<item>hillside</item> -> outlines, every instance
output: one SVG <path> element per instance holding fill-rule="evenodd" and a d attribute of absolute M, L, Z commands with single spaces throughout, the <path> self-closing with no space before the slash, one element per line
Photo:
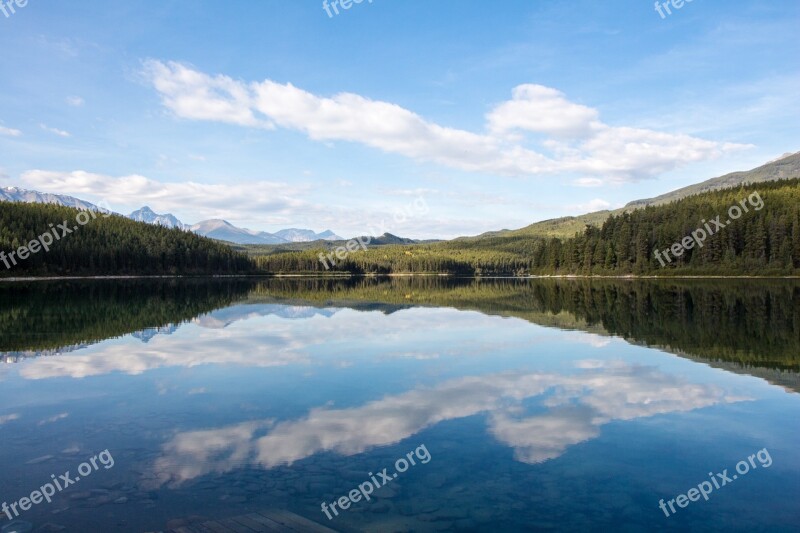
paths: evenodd
<path fill-rule="evenodd" d="M 502 232 L 504 236 L 524 235 L 529 236 L 566 238 L 574 236 L 576 233 L 584 231 L 587 225 L 599 227 L 610 215 L 617 215 L 650 206 L 662 205 L 694 195 L 738 186 L 800 177 L 800 151 L 770 162 L 752 170 L 735 172 L 669 192 L 654 198 L 631 201 L 623 208 L 612 211 L 605 210 L 574 217 L 566 217 L 538 222 L 518 230 Z"/>
<path fill-rule="evenodd" d="M 570 239 L 546 238 L 522 232 L 510 232 L 478 239 L 464 239 L 431 244 L 379 247 L 348 253 L 344 259 L 336 261 L 330 270 L 362 274 L 421 273 L 447 273 L 457 275 L 660 275 L 796 275 L 800 270 L 800 178 L 703 193 L 665 205 L 651 206 L 608 218 L 600 227 L 591 226 Z M 320 249 L 255 257 L 259 269 L 273 273 L 327 273 L 318 256 L 325 250 Z M 707 220 L 713 220 L 720 214 L 723 228 L 709 235 L 702 245 L 686 249 L 674 260 L 665 260 L 654 254 L 655 250 L 663 251 L 684 240 Z M 740 205 L 742 201 L 748 202 L 748 212 L 737 221 L 727 220 L 730 207 Z"/>
<path fill-rule="evenodd" d="M 633 201 L 626 205 L 626 209 L 660 205 L 701 193 L 746 185 L 800 177 L 800 152 L 785 156 L 749 171 L 734 172 L 696 184 L 692 185 L 649 199 Z"/>
<path fill-rule="evenodd" d="M 118 215 L 104 215 L 56 205 L 6 202 L 0 202 L 0 277 L 13 277 L 39 275 L 145 275 L 238 273 L 252 271 L 252 264 L 248 258 L 231 250 L 229 246 L 185 231 L 137 222 Z"/>
<path fill-rule="evenodd" d="M 279 244 L 236 244 L 232 246 L 236 251 L 249 254 L 251 256 L 260 256 L 277 254 L 289 252 L 297 252 L 313 250 L 325 250 L 329 252 L 347 244 L 348 240 L 338 238 L 334 240 L 330 239 L 318 239 L 313 241 L 303 242 L 295 242 Z M 429 240 L 423 241 L 400 237 L 389 233 L 385 233 L 378 237 L 368 237 L 364 236 L 360 237 L 364 242 L 368 242 L 370 247 L 376 247 L 394 245 L 407 245 L 440 242 L 435 240 Z"/>

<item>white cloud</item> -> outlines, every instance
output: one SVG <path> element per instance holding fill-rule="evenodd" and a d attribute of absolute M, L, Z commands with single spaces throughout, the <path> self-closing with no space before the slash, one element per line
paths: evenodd
<path fill-rule="evenodd" d="M 491 433 L 501 442 L 511 445 L 514 449 L 515 459 L 526 464 L 534 464 L 557 458 L 564 453 L 568 447 L 597 437 L 600 433 L 599 427 L 591 423 L 591 410 L 584 407 L 569 407 L 554 410 L 545 414 L 524 419 L 514 419 L 503 411 L 491 416 Z"/>
<path fill-rule="evenodd" d="M 657 368 L 616 363 L 595 365 L 576 374 L 542 373 L 506 373 L 450 379 L 432 388 L 419 388 L 354 407 L 335 409 L 328 406 L 311 409 L 306 417 L 278 422 L 272 420 L 254 421 L 221 428 L 179 433 L 163 447 L 162 454 L 154 463 L 148 480 L 153 486 L 176 485 L 211 472 L 222 473 L 250 464 L 268 469 L 302 460 L 318 453 L 331 452 L 346 456 L 362 453 L 374 447 L 395 444 L 425 429 L 446 421 L 487 413 L 488 430 L 498 441 L 513 448 L 516 460 L 527 463 L 537 463 L 559 457 L 570 446 L 597 437 L 601 432 L 601 426 L 613 420 L 627 420 L 677 412 L 685 412 L 715 405 L 748 400 L 728 393 L 716 386 L 690 383 Z M 542 404 L 548 411 L 523 418 L 524 405 L 534 398 L 543 398 L 549 390 L 557 393 Z"/>
<path fill-rule="evenodd" d="M 47 424 L 48 424 L 67 418 L 70 414 L 65 412 L 39 421 L 37 425 L 41 426 Z"/>
<path fill-rule="evenodd" d="M 0 418 L 0 425 L 2 425 L 8 422 L 16 420 L 20 418 L 21 417 L 17 414 L 11 414 L 7 415 L 1 415 Z"/>
<path fill-rule="evenodd" d="M 573 182 L 576 186 L 583 187 L 599 187 L 604 184 L 603 180 L 598 178 L 590 178 L 587 177 L 583 178 L 579 178 Z"/>
<path fill-rule="evenodd" d="M 145 65 L 145 75 L 154 85 L 156 89 L 162 96 L 163 104 L 177 115 L 183 118 L 198 120 L 211 120 L 240 125 L 272 128 L 271 123 L 256 118 L 252 110 L 253 104 L 253 93 L 247 86 L 226 76 L 211 77 L 174 62 L 167 64 L 149 60 Z"/>
<path fill-rule="evenodd" d="M 66 98 L 66 103 L 71 106 L 74 107 L 80 107 L 84 105 L 85 101 L 84 99 L 78 96 L 70 96 Z"/>
<path fill-rule="evenodd" d="M 71 136 L 69 132 L 55 128 L 50 127 L 45 124 L 40 124 L 40 127 L 44 130 L 59 136 L 62 137 L 67 138 Z"/>
<path fill-rule="evenodd" d="M 23 172 L 18 178 L 20 186 L 45 192 L 71 195 L 96 203 L 102 199 L 102 206 L 117 212 L 127 212 L 147 205 L 159 213 L 173 213 L 187 224 L 205 219 L 225 219 L 238 226 L 266 230 L 288 226 L 335 230 L 336 234 L 352 236 L 366 234 L 374 228 L 408 237 L 455 236 L 462 234 L 466 224 L 478 224 L 473 221 L 433 219 L 406 198 L 391 200 L 386 196 L 381 204 L 357 204 L 340 206 L 310 201 L 314 191 L 311 185 L 268 181 L 203 183 L 189 182 L 160 182 L 142 175 L 112 176 L 79 170 L 66 172 L 36 169 Z M 398 211 L 407 213 L 406 220 L 393 218 Z"/>
<path fill-rule="evenodd" d="M 564 164 L 579 171 L 600 176 L 609 176 L 612 181 L 624 181 L 632 176 L 631 171 L 635 169 L 636 173 L 642 176 L 657 176 L 684 164 L 718 158 L 726 153 L 751 147 L 747 145 L 709 141 L 686 135 L 678 135 L 637 128 L 602 126 L 587 140 L 581 144 L 581 151 L 586 155 L 582 160 Z"/>
<path fill-rule="evenodd" d="M 170 466 L 169 474 L 175 482 L 191 479 L 211 473 L 221 474 L 230 471 L 247 462 L 252 454 L 252 445 L 250 441 L 255 433 L 265 430 L 273 424 L 273 420 L 267 420 L 248 422 L 221 429 L 192 431 L 177 434 L 163 449 L 165 454 L 176 457 L 190 457 L 195 460 Z"/>
<path fill-rule="evenodd" d="M 138 343 L 104 346 L 55 356 L 36 358 L 20 370 L 20 375 L 26 379 L 37 380 L 67 376 L 78 379 L 118 372 L 135 375 L 161 368 L 178 367 L 191 368 L 203 365 L 249 366 L 263 368 L 293 365 L 307 365 L 311 360 L 309 348 L 339 339 L 343 342 L 357 335 L 362 342 L 382 342 L 388 339 L 385 326 L 386 316 L 379 312 L 359 313 L 358 321 L 343 311 L 344 316 L 339 316 L 339 310 L 300 306 L 292 308 L 281 305 L 254 304 L 236 306 L 218 310 L 194 319 L 194 332 L 188 336 L 154 335 L 144 346 Z M 453 313 L 446 310 L 423 310 L 417 313 L 407 310 L 394 317 L 393 336 L 418 336 L 430 331 L 432 323 L 443 325 Z M 244 336 L 227 332 L 226 328 L 239 321 L 269 319 L 267 327 L 254 327 L 252 335 Z M 484 317 L 476 314 L 460 319 L 470 321 L 466 328 L 473 330 L 483 323 Z M 248 343 L 259 348 L 248 348 Z"/>
<path fill-rule="evenodd" d="M 255 100 L 255 109 L 282 127 L 304 132 L 311 140 L 355 142 L 421 161 L 428 161 L 468 171 L 497 172 L 504 174 L 525 174 L 545 171 L 551 164 L 545 156 L 519 147 L 503 147 L 497 138 L 441 126 L 427 121 L 415 113 L 391 103 L 371 100 L 352 93 L 341 93 L 329 98 L 322 98 L 288 84 L 281 84 L 267 80 L 251 85 Z"/>
<path fill-rule="evenodd" d="M 0 135 L 15 137 L 19 136 L 23 133 L 19 130 L 2 126 L 0 126 Z"/>
<path fill-rule="evenodd" d="M 606 210 L 612 207 L 611 203 L 605 200 L 597 198 L 599 199 L 593 199 L 586 203 L 579 204 L 575 204 L 567 207 L 572 211 L 579 213 L 590 213 L 598 211 Z"/>
<path fill-rule="evenodd" d="M 497 133 L 503 133 L 515 130 L 522 130 L 572 138 L 588 136 L 600 124 L 598 120 L 599 113 L 594 109 L 567 101 L 563 93 L 554 89 L 539 85 L 528 84 L 516 87 L 512 92 L 512 99 L 497 106 L 487 117 L 490 130 Z"/>
<path fill-rule="evenodd" d="M 565 335 L 569 340 L 583 344 L 587 344 L 595 348 L 603 348 L 611 344 L 613 339 L 612 337 L 603 336 L 595 334 L 580 332 L 582 333 L 576 333 Z M 593 363 L 584 361 L 584 364 L 591 364 Z M 581 368 L 590 368 L 585 366 Z"/>
<path fill-rule="evenodd" d="M 279 127 L 303 132 L 311 139 L 325 143 L 341 141 L 358 143 L 419 161 L 430 162 L 466 171 L 509 176 L 526 176 L 571 173 L 599 180 L 615 182 L 651 178 L 686 164 L 715 158 L 749 146 L 705 140 L 690 136 L 630 127 L 613 127 L 600 122 L 598 110 L 571 102 L 557 89 L 527 83 L 513 89 L 511 100 L 498 104 L 486 116 L 486 133 L 474 133 L 437 124 L 393 103 L 373 100 L 353 93 L 341 93 L 328 97 L 318 96 L 287 83 L 283 84 L 270 80 L 255 82 L 238 81 L 223 75 L 211 76 L 179 63 L 150 60 L 144 66 L 145 77 L 161 95 L 163 104 L 179 118 L 231 123 L 251 127 Z"/>
<path fill-rule="evenodd" d="M 116 177 L 82 171 L 63 172 L 38 170 L 32 170 L 21 174 L 20 179 L 25 186 L 41 190 L 50 190 L 63 194 L 86 195 L 103 198 L 111 205 L 127 205 L 133 197 L 142 205 L 149 205 L 158 211 L 179 211 L 189 205 L 195 213 L 205 218 L 240 218 L 243 212 L 262 213 L 261 222 L 270 223 L 271 218 L 289 214 L 307 204 L 295 197 L 305 192 L 307 187 L 294 186 L 284 183 L 262 181 L 215 184 L 203 184 L 189 181 L 180 183 L 156 181 L 141 175 L 133 175 Z"/>

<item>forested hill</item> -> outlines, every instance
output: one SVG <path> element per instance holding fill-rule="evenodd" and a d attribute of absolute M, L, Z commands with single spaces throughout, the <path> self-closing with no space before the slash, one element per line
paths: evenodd
<path fill-rule="evenodd" d="M 0 277 L 55 275 L 142 275 L 243 273 L 253 270 L 252 262 L 245 256 L 234 251 L 224 243 L 201 237 L 189 232 L 136 222 L 120 216 L 112 216 L 53 205 L 0 202 Z"/>
<path fill-rule="evenodd" d="M 600 228 L 592 226 L 568 239 L 534 237 L 522 234 L 504 234 L 473 240 L 459 240 L 426 245 L 385 247 L 353 252 L 331 269 L 357 273 L 402 273 L 429 272 L 468 275 L 568 275 L 800 275 L 800 178 L 740 187 L 696 195 L 666 205 L 652 206 L 609 218 Z M 257 257 L 260 269 L 272 272 L 325 272 L 317 253 L 310 251 Z M 694 233 L 702 240 L 702 246 L 685 241 Z M 701 228 L 706 233 L 705 238 L 698 232 Z M 670 249 L 669 260 L 663 251 Z"/>
<path fill-rule="evenodd" d="M 371 247 L 364 251 L 348 252 L 343 260 L 328 258 L 330 271 L 319 258 L 322 249 L 274 254 L 249 258 L 226 245 L 185 231 L 144 224 L 118 216 L 108 216 L 52 205 L 0 202 L 0 277 L 51 276 L 283 273 L 315 273 L 347 272 L 356 274 L 429 273 L 471 275 L 800 275 L 800 178 L 739 187 L 695 195 L 666 205 L 652 206 L 608 218 L 601 227 L 589 226 L 571 238 L 545 238 L 514 232 L 482 238 L 423 244 Z"/>
<path fill-rule="evenodd" d="M 701 193 L 742 186 L 747 184 L 751 185 L 766 182 L 790 179 L 800 176 L 800 152 L 796 152 L 767 163 L 749 171 L 741 171 L 731 173 L 699 183 L 678 189 L 654 198 L 639 200 L 628 203 L 625 207 L 626 209 L 644 207 L 650 205 L 654 206 L 668 203 Z"/>
<path fill-rule="evenodd" d="M 654 198 L 637 200 L 630 202 L 622 208 L 612 211 L 605 210 L 582 215 L 565 217 L 537 222 L 521 229 L 494 233 L 505 233 L 509 235 L 522 235 L 544 237 L 570 237 L 588 225 L 600 227 L 612 215 L 619 215 L 649 206 L 658 206 L 699 194 L 751 184 L 791 179 L 800 177 L 800 152 L 781 157 L 751 170 L 730 173 L 663 194 Z M 471 239 L 479 239 L 483 236 L 478 236 Z"/>
<path fill-rule="evenodd" d="M 556 239 L 547 240 L 534 254 L 532 272 L 537 273 L 564 272 L 602 274 L 613 273 L 658 274 L 664 273 L 737 275 L 758 274 L 800 274 L 800 180 L 795 180 L 765 183 L 702 194 L 657 207 L 650 207 L 610 218 L 600 228 L 588 227 L 583 234 L 562 242 Z"/>

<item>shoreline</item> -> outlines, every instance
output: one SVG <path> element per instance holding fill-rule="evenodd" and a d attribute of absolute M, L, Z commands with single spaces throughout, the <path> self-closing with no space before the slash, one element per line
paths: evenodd
<path fill-rule="evenodd" d="M 621 275 L 617 276 L 609 275 L 541 275 L 519 276 L 462 276 L 439 273 L 403 273 L 381 274 L 274 274 L 266 273 L 264 274 L 237 274 L 223 275 L 219 274 L 197 275 L 129 275 L 83 276 L 10 277 L 0 278 L 0 282 L 65 281 L 122 280 L 175 279 L 231 279 L 270 278 L 285 279 L 289 278 L 306 279 L 396 278 L 411 277 L 436 277 L 460 279 L 514 279 L 518 280 L 533 279 L 579 279 L 646 280 L 724 279 L 739 280 L 746 279 L 769 280 L 800 280 L 800 275 L 768 276 L 746 275 L 679 275 L 673 276 Z"/>

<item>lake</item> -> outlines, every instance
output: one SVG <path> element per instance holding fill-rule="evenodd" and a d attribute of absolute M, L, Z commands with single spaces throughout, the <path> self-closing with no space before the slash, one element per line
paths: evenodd
<path fill-rule="evenodd" d="M 203 523 L 269 511 L 289 512 L 337 531 L 799 531 L 800 515 L 800 283 L 795 281 L 693 280 L 666 281 L 447 279 L 433 277 L 380 279 L 242 279 L 49 281 L 0 284 L 0 503 L 6 502 L 0 527 L 14 517 L 44 531 L 209 531 Z"/>

